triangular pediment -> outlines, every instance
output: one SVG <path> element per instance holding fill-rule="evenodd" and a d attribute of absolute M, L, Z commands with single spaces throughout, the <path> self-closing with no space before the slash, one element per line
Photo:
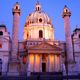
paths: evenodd
<path fill-rule="evenodd" d="M 50 43 L 42 42 L 41 44 L 30 47 L 29 48 L 29 49 L 34 50 L 46 50 L 44 49 L 49 50 L 61 51 L 61 48 L 57 47 L 59 46 L 48 44 Z"/>

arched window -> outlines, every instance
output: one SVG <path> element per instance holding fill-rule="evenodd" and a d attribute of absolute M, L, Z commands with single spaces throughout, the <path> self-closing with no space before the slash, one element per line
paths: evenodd
<path fill-rule="evenodd" d="M 39 12 L 39 8 L 38 6 L 38 10 Z"/>
<path fill-rule="evenodd" d="M 67 12 L 68 12 L 67 8 L 66 11 Z"/>
<path fill-rule="evenodd" d="M 39 20 L 40 24 L 42 21 L 41 17 Z"/>
<path fill-rule="evenodd" d="M 39 38 L 43 38 L 43 31 L 41 30 L 39 30 Z"/>
<path fill-rule="evenodd" d="M 39 11 L 40 9 L 40 7 L 36 7 L 36 11 Z"/>
<path fill-rule="evenodd" d="M 16 6 L 16 9 L 18 9 L 18 6 Z"/>
<path fill-rule="evenodd" d="M 29 38 L 29 34 L 27 32 L 27 38 Z"/>
<path fill-rule="evenodd" d="M 4 32 L 0 31 L 0 36 L 4 34 L 2 33 Z"/>

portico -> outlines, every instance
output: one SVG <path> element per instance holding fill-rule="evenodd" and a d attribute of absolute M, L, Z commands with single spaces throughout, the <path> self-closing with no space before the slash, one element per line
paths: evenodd
<path fill-rule="evenodd" d="M 41 44 L 31 47 L 28 48 L 28 62 L 27 60 L 28 64 L 29 66 L 30 64 L 30 68 L 31 72 L 57 72 L 61 70 L 61 66 L 60 68 L 61 64 L 61 58 L 60 57 L 61 53 L 61 49 L 55 45 L 53 45 L 46 43 L 41 43 Z"/>

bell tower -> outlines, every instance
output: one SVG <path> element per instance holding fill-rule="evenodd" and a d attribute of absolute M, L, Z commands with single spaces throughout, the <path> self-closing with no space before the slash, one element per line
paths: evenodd
<path fill-rule="evenodd" d="M 14 6 L 12 10 L 13 16 L 13 22 L 12 35 L 12 48 L 11 57 L 9 63 L 9 75 L 14 76 L 15 75 L 19 75 L 19 61 L 17 57 L 18 51 L 18 34 L 19 24 L 19 20 L 21 11 L 20 10 L 20 6 L 18 2 L 16 2 L 16 4 Z"/>
<path fill-rule="evenodd" d="M 72 42 L 70 30 L 70 19 L 71 13 L 67 6 L 65 5 L 63 12 L 62 17 L 64 20 L 64 27 L 65 33 L 66 45 L 67 57 L 68 62 L 72 61 L 71 62 L 74 60 L 73 59 L 73 53 Z"/>

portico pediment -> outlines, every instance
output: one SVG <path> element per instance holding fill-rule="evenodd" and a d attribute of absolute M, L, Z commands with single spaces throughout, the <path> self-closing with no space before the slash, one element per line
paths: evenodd
<path fill-rule="evenodd" d="M 59 53 L 57 52 L 61 53 L 62 49 L 55 45 L 52 45 L 48 43 L 44 42 L 41 43 L 41 44 L 30 47 L 28 47 L 29 52 L 30 51 L 31 51 L 35 52 L 33 51 L 37 52 L 36 51 L 42 52 L 46 52 L 46 54 L 49 50 L 49 52 L 53 52 L 57 53 L 55 52 Z"/>

